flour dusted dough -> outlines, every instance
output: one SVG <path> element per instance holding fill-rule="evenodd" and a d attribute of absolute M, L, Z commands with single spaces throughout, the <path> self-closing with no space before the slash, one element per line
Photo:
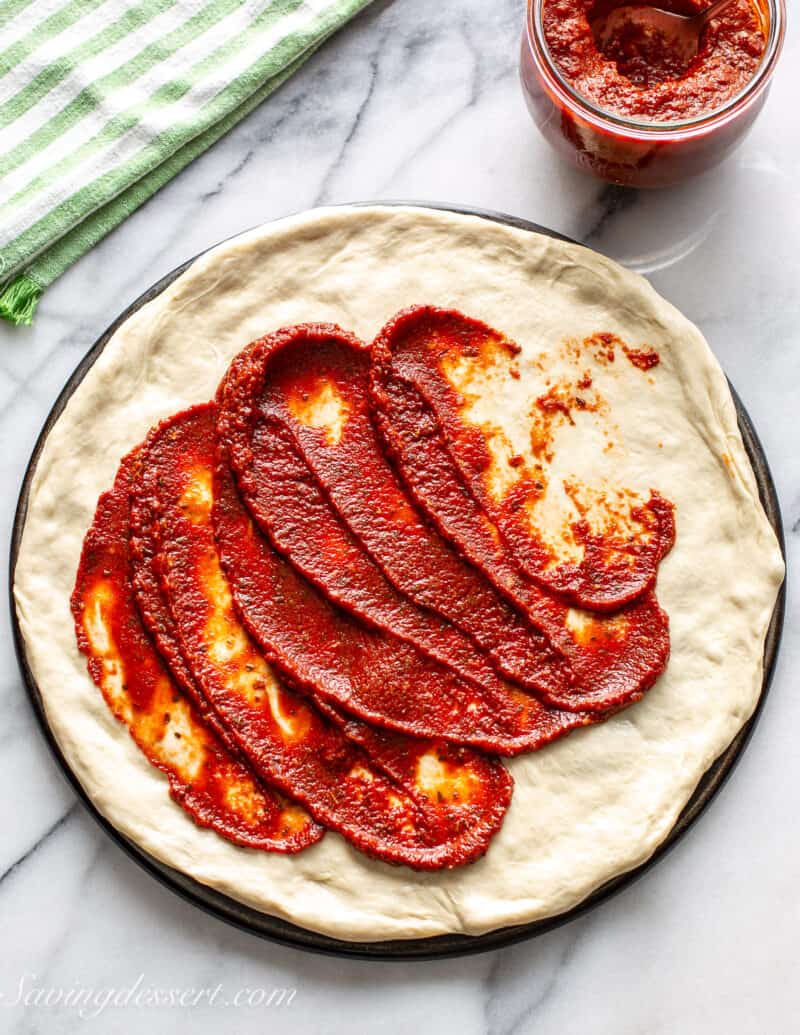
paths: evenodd
<path fill-rule="evenodd" d="M 666 836 L 701 776 L 750 717 L 761 693 L 763 640 L 784 571 L 779 548 L 761 506 L 724 376 L 700 333 L 642 279 L 588 250 L 479 219 L 421 209 L 376 207 L 319 210 L 250 232 L 209 252 L 117 331 L 53 427 L 37 465 L 16 572 L 15 595 L 30 662 L 58 743 L 84 788 L 114 826 L 163 862 L 255 908 L 338 938 L 367 940 L 481 932 L 557 914 L 577 904 L 603 882 L 644 862 Z M 126 728 L 111 716 L 76 647 L 69 602 L 82 542 L 100 493 L 110 487 L 119 460 L 158 420 L 211 397 L 231 358 L 251 340 L 289 323 L 332 320 L 369 341 L 395 311 L 415 303 L 452 307 L 484 320 L 520 343 L 524 359 L 602 330 L 618 335 L 634 348 L 647 343 L 662 355 L 653 383 L 620 358 L 598 384 L 609 400 L 617 429 L 613 468 L 619 482 L 646 494 L 652 486 L 677 504 L 677 544 L 661 567 L 657 593 L 671 620 L 672 654 L 668 669 L 644 700 L 603 725 L 583 730 L 538 753 L 510 762 L 516 790 L 505 824 L 483 861 L 457 871 L 426 874 L 371 861 L 334 834 L 294 858 L 241 849 L 197 826 L 169 799 L 166 779 L 138 752 Z M 581 466 L 600 444 L 564 436 L 557 453 Z M 524 375 L 515 391 L 532 393 Z"/>

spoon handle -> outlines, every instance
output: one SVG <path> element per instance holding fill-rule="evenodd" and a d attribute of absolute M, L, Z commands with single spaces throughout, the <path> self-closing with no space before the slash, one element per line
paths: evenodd
<path fill-rule="evenodd" d="M 702 22 L 704 25 L 723 12 L 725 9 L 733 4 L 736 0 L 715 0 L 701 15 Z"/>

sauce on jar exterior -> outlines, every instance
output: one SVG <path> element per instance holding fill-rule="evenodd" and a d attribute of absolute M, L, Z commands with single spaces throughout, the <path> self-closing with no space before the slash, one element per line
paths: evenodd
<path fill-rule="evenodd" d="M 738 94 L 755 75 L 767 47 L 761 14 L 753 0 L 739 0 L 710 23 L 704 31 L 697 56 L 687 68 L 663 35 L 647 32 L 634 24 L 625 25 L 600 49 L 590 23 L 610 7 L 594 0 L 543 0 L 543 30 L 553 62 L 573 88 L 593 104 L 613 114 L 650 122 L 683 121 L 712 113 Z M 683 14 L 693 14 L 708 6 L 707 0 L 660 0 L 659 6 Z"/>

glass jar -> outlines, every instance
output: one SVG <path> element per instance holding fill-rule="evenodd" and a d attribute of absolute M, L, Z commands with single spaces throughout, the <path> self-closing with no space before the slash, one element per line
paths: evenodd
<path fill-rule="evenodd" d="M 543 0 L 529 0 L 526 26 L 522 42 L 521 75 L 524 94 L 535 123 L 552 146 L 580 168 L 614 184 L 637 187 L 666 187 L 704 172 L 726 158 L 744 138 L 764 104 L 785 36 L 786 9 L 784 0 L 757 0 L 768 33 L 764 56 L 753 78 L 741 92 L 716 111 L 680 122 L 643 122 L 604 111 L 579 94 L 566 80 L 551 57 L 542 26 Z"/>

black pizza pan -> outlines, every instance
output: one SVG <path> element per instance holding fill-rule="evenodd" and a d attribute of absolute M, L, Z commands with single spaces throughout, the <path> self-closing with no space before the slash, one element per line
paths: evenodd
<path fill-rule="evenodd" d="M 764 705 L 776 665 L 784 619 L 786 587 L 780 591 L 766 638 L 762 691 L 754 714 L 725 751 L 705 773 L 670 832 L 648 861 L 633 870 L 610 879 L 575 907 L 551 918 L 500 929 L 480 936 L 448 935 L 419 939 L 353 943 L 316 933 L 263 913 L 214 890 L 155 859 L 117 829 L 102 815 L 78 780 L 60 748 L 49 725 L 40 689 L 31 671 L 13 597 L 15 568 L 25 522 L 32 480 L 46 439 L 70 398 L 116 331 L 130 316 L 161 293 L 200 256 L 196 256 L 162 278 L 134 301 L 96 342 L 74 371 L 49 413 L 26 470 L 17 507 L 11 540 L 9 574 L 10 607 L 18 662 L 37 720 L 55 759 L 83 805 L 109 836 L 139 865 L 176 894 L 214 916 L 248 932 L 280 944 L 312 952 L 359 959 L 406 961 L 459 957 L 505 947 L 542 934 L 575 919 L 636 881 L 661 859 L 683 837 L 720 790 L 746 748 Z M 741 434 L 758 483 L 761 500 L 785 556 L 783 529 L 778 498 L 764 451 L 743 404 L 732 388 Z M 475 216 L 568 242 L 566 237 L 527 220 L 473 208 L 413 202 L 373 202 L 382 205 L 408 205 Z"/>

